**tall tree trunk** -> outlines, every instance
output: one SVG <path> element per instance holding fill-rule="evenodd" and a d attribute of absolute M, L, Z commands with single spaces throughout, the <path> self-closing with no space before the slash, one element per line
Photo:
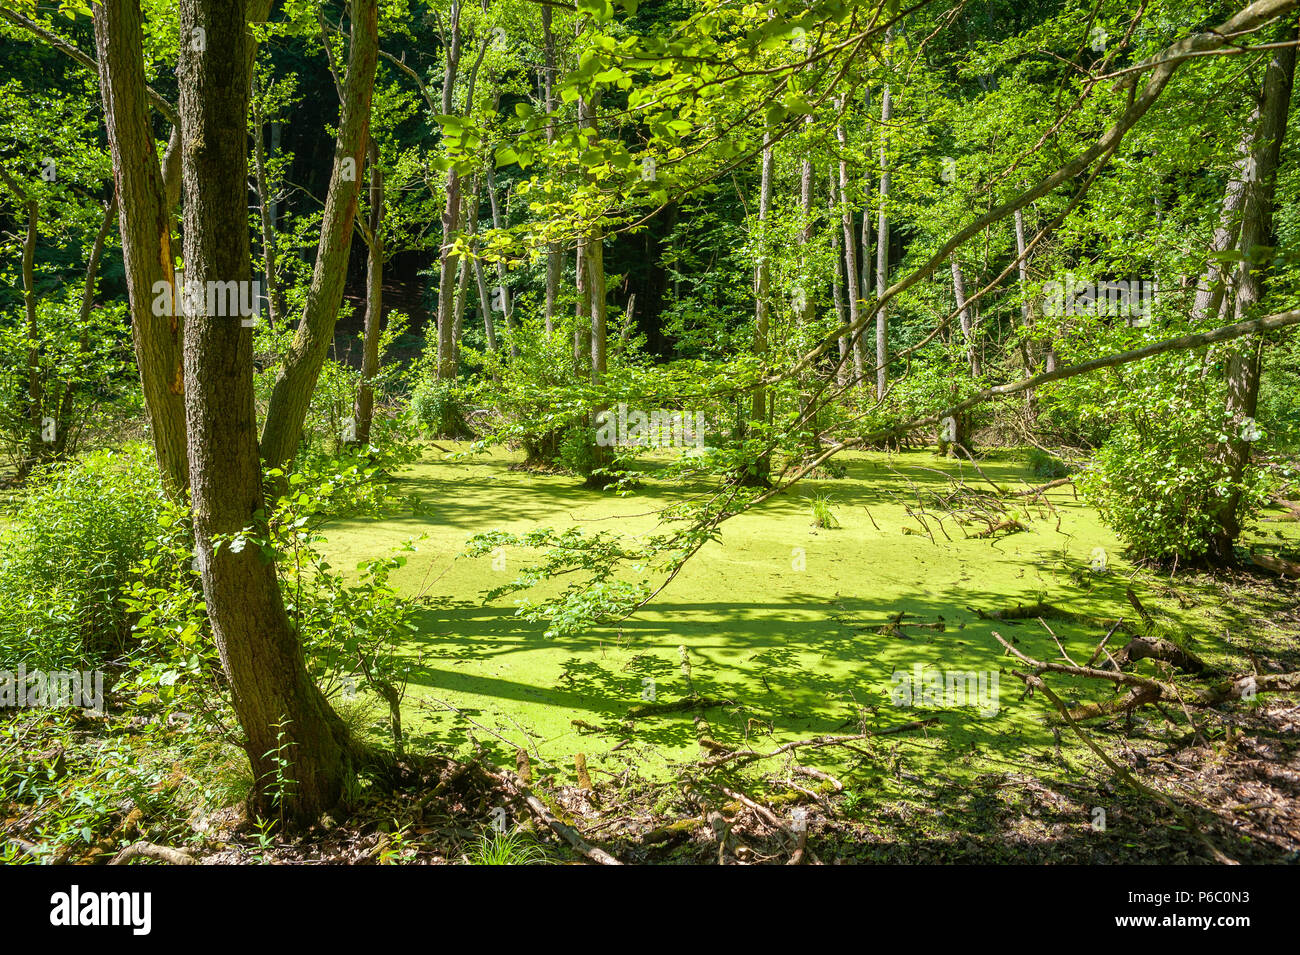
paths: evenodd
<path fill-rule="evenodd" d="M 585 236 L 580 236 L 576 243 L 575 266 L 575 307 L 574 352 L 575 372 L 580 377 L 590 375 L 591 345 L 591 326 L 590 321 L 591 299 L 586 256 L 587 240 Z"/>
<path fill-rule="evenodd" d="M 853 384 L 859 385 L 863 382 L 866 372 L 866 352 L 862 329 L 858 327 L 861 299 L 853 214 L 849 201 L 849 177 L 846 153 L 847 141 L 845 128 L 841 125 L 836 131 L 841 153 L 838 164 L 840 209 L 844 246 L 845 275 L 848 300 L 849 323 L 854 330 L 850 335 L 850 344 L 853 352 L 854 366 Z"/>
<path fill-rule="evenodd" d="M 274 233 L 276 212 L 270 199 L 263 142 L 264 124 L 259 100 L 254 98 L 253 105 L 254 127 L 253 134 L 255 166 L 254 173 L 260 219 L 262 262 L 266 287 L 265 292 L 268 310 L 268 321 L 272 328 L 279 328 L 283 318 L 283 309 L 277 272 Z"/>
<path fill-rule="evenodd" d="M 307 673 L 302 647 L 285 611 L 273 563 L 265 560 L 256 540 L 267 536 L 253 392 L 252 332 L 237 319 L 204 316 L 201 311 L 185 317 L 184 371 L 194 530 L 206 606 L 254 773 L 253 810 L 263 815 L 276 812 L 300 822 L 310 822 L 340 802 L 353 771 L 351 743 L 347 731 Z M 180 0 L 181 37 L 202 28 L 206 41 L 198 48 L 182 42 L 178 70 L 183 151 L 185 258 L 190 278 L 203 283 L 252 280 L 246 207 L 248 86 L 242 68 L 247 47 L 246 0 Z M 253 541 L 238 544 L 250 528 Z"/>
<path fill-rule="evenodd" d="M 838 210 L 837 179 L 833 169 L 829 177 L 828 208 L 831 224 L 830 231 L 833 267 L 831 285 L 836 327 L 842 327 L 845 323 L 845 310 L 843 297 L 844 258 L 841 252 L 840 232 L 833 225 L 835 216 Z M 838 348 L 839 358 L 837 380 L 841 387 L 847 385 L 853 373 L 850 366 L 850 335 L 841 335 L 838 339 Z"/>
<path fill-rule="evenodd" d="M 967 300 L 964 275 L 957 257 L 954 253 L 951 260 L 951 268 L 953 280 L 955 301 L 959 314 L 960 327 L 968 355 L 969 368 L 973 378 L 978 378 L 981 373 L 978 351 L 975 344 L 973 311 Z"/>
<path fill-rule="evenodd" d="M 765 132 L 763 149 L 761 155 L 760 190 L 758 216 L 759 254 L 755 269 L 754 289 L 755 295 L 755 315 L 754 352 L 765 368 L 770 346 L 770 238 L 767 233 L 770 222 L 775 169 L 771 134 Z M 769 396 L 766 388 L 760 385 L 754 389 L 751 401 L 750 417 L 751 423 L 765 423 L 769 416 Z M 770 481 L 770 454 L 765 452 L 755 461 L 755 472 L 747 477 L 755 484 L 765 487 Z"/>
<path fill-rule="evenodd" d="M 519 353 L 518 346 L 514 336 L 515 325 L 514 318 L 513 298 L 507 285 L 507 267 L 503 259 L 498 258 L 496 265 L 499 292 L 507 331 L 510 341 L 510 356 L 517 357 Z M 487 185 L 494 230 L 503 230 L 506 224 L 498 200 L 495 175 L 490 165 L 487 170 Z M 548 255 L 548 276 L 549 272 L 550 262 Z"/>
<path fill-rule="evenodd" d="M 1283 142 L 1285 138 L 1296 63 L 1296 47 L 1292 44 L 1273 51 L 1265 73 L 1250 151 L 1250 162 L 1243 204 L 1238 248 L 1244 257 L 1234 275 L 1235 319 L 1241 321 L 1251 318 L 1263 295 L 1266 265 L 1260 258 L 1260 249 L 1274 244 L 1273 211 L 1276 181 Z M 1243 433 L 1256 413 L 1261 372 L 1263 339 L 1253 337 L 1237 342 L 1228 355 L 1225 410 L 1230 438 L 1217 449 L 1217 457 L 1226 472 L 1229 490 L 1214 510 L 1216 526 L 1210 549 L 1211 559 L 1225 564 L 1234 560 L 1234 546 L 1241 532 L 1242 482 L 1250 462 L 1251 442 Z M 1286 30 L 1286 39 L 1292 43 L 1300 36 L 1300 26 L 1292 25 Z"/>
<path fill-rule="evenodd" d="M 1248 130 L 1240 146 L 1240 154 L 1234 165 L 1232 175 L 1226 186 L 1218 224 L 1212 236 L 1209 250 L 1211 257 L 1195 294 L 1192 313 L 1196 320 L 1211 319 L 1218 316 L 1224 302 L 1226 286 L 1232 281 L 1230 268 L 1212 257 L 1235 247 L 1240 235 L 1242 207 L 1245 201 L 1252 158 L 1252 131 L 1258 127 L 1260 116 L 1258 103 L 1248 123 Z"/>
<path fill-rule="evenodd" d="M 454 165 L 447 171 L 442 219 L 442 242 L 438 290 L 437 323 L 438 336 L 437 345 L 436 378 L 441 381 L 454 381 L 457 376 L 455 330 L 455 290 L 457 285 L 459 260 L 453 250 L 456 235 L 460 227 L 460 215 L 462 204 L 462 188 L 459 173 Z M 453 115 L 455 103 L 454 94 L 461 53 L 460 1 L 452 0 L 442 96 L 443 115 Z M 449 434 L 452 422 L 444 421 L 439 431 Z"/>
<path fill-rule="evenodd" d="M 860 180 L 863 185 L 863 192 L 860 225 L 859 252 L 858 256 L 860 271 L 858 284 L 861 296 L 865 299 L 872 286 L 871 280 L 873 231 L 871 221 L 871 182 L 869 177 L 864 177 Z M 867 87 L 864 92 L 864 115 L 871 115 L 871 89 Z"/>
<path fill-rule="evenodd" d="M 588 231 L 584 247 L 584 258 L 587 283 L 586 295 L 589 305 L 588 327 L 590 331 L 591 382 L 598 387 L 603 385 L 607 370 L 607 294 L 603 255 L 604 234 L 600 222 L 595 222 Z M 580 97 L 578 101 L 579 124 L 583 129 L 597 131 L 596 100 Z M 594 466 L 598 470 L 609 465 L 613 455 L 608 447 L 594 444 Z M 608 479 L 603 475 L 593 473 L 586 482 L 590 486 L 604 486 Z M 606 410 L 607 404 L 599 401 L 593 411 L 593 428 L 595 417 Z"/>
<path fill-rule="evenodd" d="M 556 73 L 556 58 L 555 39 L 551 28 L 552 12 L 549 5 L 543 4 L 541 10 L 544 62 L 543 74 L 544 106 L 547 114 L 546 137 L 548 144 L 554 144 L 556 136 L 554 113 L 556 106 L 554 95 L 554 84 Z M 551 338 L 554 332 L 554 318 L 559 285 L 563 265 L 561 248 L 558 242 L 551 242 L 547 244 L 546 291 L 544 316 L 547 339 Z"/>
<path fill-rule="evenodd" d="M 333 168 L 327 194 L 311 282 L 298 328 L 274 383 L 262 432 L 261 453 L 268 467 L 286 469 L 291 465 L 301 440 L 305 415 L 333 338 L 346 278 L 364 158 L 367 150 L 370 113 L 378 51 L 377 22 L 377 0 L 350 0 L 351 25 L 349 51 L 341 115 L 334 151 Z"/>
<path fill-rule="evenodd" d="M 368 149 L 369 165 L 369 221 L 366 231 L 368 242 L 366 297 L 361 377 L 354 406 L 355 440 L 362 446 L 369 445 L 373 420 L 374 396 L 373 383 L 380 370 L 379 345 L 382 333 L 383 296 L 382 292 L 385 252 L 382 230 L 384 210 L 384 180 L 377 143 L 371 137 Z"/>
<path fill-rule="evenodd" d="M 461 347 L 464 316 L 468 300 L 469 277 L 472 270 L 471 263 L 467 257 L 462 257 L 458 268 L 453 327 L 453 356 L 458 368 L 460 361 Z"/>
<path fill-rule="evenodd" d="M 104 0 L 94 6 L 93 13 L 98 70 L 116 190 L 126 285 L 130 304 L 133 341 L 157 459 L 166 493 L 175 499 L 182 496 L 189 482 L 183 380 L 182 324 L 178 309 L 154 309 L 159 287 L 174 288 L 171 214 L 148 111 L 142 44 L 142 21 L 139 0 Z M 178 178 L 172 191 L 180 189 Z"/>
<path fill-rule="evenodd" d="M 978 358 L 974 341 L 974 321 L 971 308 L 967 301 L 965 282 L 958 258 L 955 254 L 950 258 L 955 300 L 958 311 L 961 334 L 967 353 L 971 377 L 976 378 L 980 375 Z M 953 416 L 953 433 L 940 435 L 940 451 L 952 454 L 959 450 L 969 453 L 971 449 L 969 416 L 963 412 Z M 954 401 L 958 398 L 957 378 L 954 378 L 950 392 Z"/>
<path fill-rule="evenodd" d="M 478 255 L 479 247 L 477 238 L 478 228 L 477 199 L 470 204 L 467 225 L 469 234 L 472 238 L 472 247 L 475 253 L 472 262 L 480 311 L 484 324 L 485 335 L 488 351 L 494 353 L 497 349 L 497 345 L 493 315 L 493 304 L 488 288 L 481 259 Z M 477 197 L 479 189 L 479 182 L 476 176 L 473 187 L 473 194 Z"/>
<path fill-rule="evenodd" d="M 889 225 L 887 205 L 891 184 L 891 173 L 887 148 L 888 140 L 888 128 L 892 115 L 892 98 L 890 86 L 885 86 L 882 96 L 880 146 L 881 173 L 879 191 L 879 207 L 877 235 L 876 288 L 877 300 L 882 299 L 888 287 L 889 259 Z M 884 397 L 888 384 L 888 305 L 878 305 L 876 316 L 876 395 L 878 400 Z"/>
<path fill-rule="evenodd" d="M 801 300 L 796 302 L 796 319 L 802 329 L 807 330 L 813 326 L 816 316 L 816 299 L 813 293 L 814 282 L 808 260 L 808 251 L 811 247 L 814 233 L 814 165 L 810 156 L 805 156 L 801 164 L 800 193 L 801 228 L 800 235 L 800 286 Z M 806 379 L 800 383 L 802 414 L 806 417 L 805 439 L 808 447 L 815 452 L 819 447 L 817 412 L 812 399 L 811 385 Z M 807 116 L 806 125 L 812 126 L 813 116 Z"/>

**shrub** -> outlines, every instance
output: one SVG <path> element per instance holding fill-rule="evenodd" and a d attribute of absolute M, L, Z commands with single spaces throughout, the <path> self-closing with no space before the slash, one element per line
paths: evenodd
<path fill-rule="evenodd" d="M 145 447 L 123 452 L 97 452 L 68 465 L 35 472 L 9 527 L 0 540 L 0 650 L 7 662 L 48 670 L 69 668 L 81 663 L 100 664 L 127 649 L 131 630 L 129 615 L 122 598 L 132 579 L 132 568 L 143 557 L 158 529 L 158 517 L 164 502 L 153 457 Z"/>
<path fill-rule="evenodd" d="M 1119 420 L 1078 483 L 1083 494 L 1137 559 L 1167 562 L 1197 561 L 1206 555 L 1216 527 L 1213 514 L 1220 501 L 1230 492 L 1228 476 L 1213 453 L 1225 436 L 1223 408 L 1216 388 L 1203 388 L 1197 383 L 1173 386 L 1156 384 L 1128 392 L 1133 411 Z M 1244 517 L 1266 500 L 1265 477 L 1258 469 L 1249 468 L 1241 486 L 1240 517 Z"/>
<path fill-rule="evenodd" d="M 420 379 L 412 390 L 410 402 L 412 416 L 425 432 L 437 437 L 459 438 L 471 433 L 465 418 L 468 408 L 465 393 L 456 381 L 439 380 L 429 375 Z"/>
<path fill-rule="evenodd" d="M 1035 447 L 1029 449 L 1026 455 L 1026 463 L 1037 478 L 1048 481 L 1066 477 L 1071 473 L 1069 465 L 1054 455 Z"/>

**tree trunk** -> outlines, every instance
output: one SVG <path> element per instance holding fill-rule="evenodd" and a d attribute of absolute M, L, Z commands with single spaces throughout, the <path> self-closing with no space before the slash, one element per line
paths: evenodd
<path fill-rule="evenodd" d="M 845 310 L 843 298 L 844 257 L 841 253 L 840 234 L 833 224 L 837 208 L 836 176 L 833 170 L 829 176 L 828 207 L 831 225 L 830 231 L 833 267 L 831 285 L 836 327 L 842 327 L 845 323 Z M 850 370 L 850 336 L 842 335 L 838 337 L 838 349 L 839 357 L 837 381 L 842 388 L 847 385 L 852 374 Z"/>
<path fill-rule="evenodd" d="M 498 257 L 496 264 L 499 292 L 501 299 L 503 313 L 510 344 L 510 357 L 517 357 L 519 353 L 517 343 L 514 336 L 514 319 L 513 298 L 507 285 L 508 270 L 504 261 Z M 501 230 L 505 228 L 505 221 L 501 211 L 497 195 L 495 175 L 490 164 L 487 170 L 487 186 L 494 229 Z M 550 266 L 550 260 L 548 255 L 548 277 Z"/>
<path fill-rule="evenodd" d="M 264 559 L 257 539 L 267 536 L 253 392 L 252 331 L 235 318 L 205 316 L 200 310 L 185 317 L 184 369 L 193 517 L 197 552 L 207 609 L 254 774 L 253 811 L 306 823 L 340 803 L 352 774 L 352 746 L 346 730 L 307 673 L 301 644 L 286 614 L 273 563 Z M 199 49 L 182 42 L 178 70 L 183 151 L 185 258 L 191 280 L 250 282 L 251 266 L 246 210 L 248 85 L 242 68 L 247 48 L 246 0 L 180 0 L 181 37 L 202 28 L 205 41 Z M 249 528 L 254 541 L 241 540 Z"/>
<path fill-rule="evenodd" d="M 807 258 L 807 251 L 811 247 L 814 231 L 814 165 L 810 156 L 805 156 L 801 164 L 800 191 L 801 230 L 800 237 L 800 279 L 799 292 L 802 298 L 796 301 L 796 320 L 803 330 L 811 329 L 816 317 L 816 299 L 813 293 L 814 282 Z M 800 391 L 802 398 L 802 413 L 806 420 L 804 433 L 806 445 L 815 453 L 819 448 L 817 410 L 812 400 L 812 389 L 808 381 L 800 382 Z M 806 124 L 811 126 L 813 119 L 810 115 L 806 120 Z"/>
<path fill-rule="evenodd" d="M 591 228 L 587 235 L 584 247 L 584 258 L 587 283 L 586 296 L 590 309 L 589 313 L 591 377 L 592 384 L 599 387 L 603 384 L 607 370 L 607 294 L 603 255 L 604 231 L 597 221 Z M 597 127 L 596 102 L 581 96 L 578 101 L 579 124 L 582 128 L 595 131 Z M 612 453 L 608 447 L 593 443 L 593 462 L 596 470 L 607 467 L 612 459 Z M 587 479 L 588 486 L 603 487 L 608 481 L 604 475 L 593 473 Z M 593 428 L 595 417 L 606 410 L 607 404 L 599 401 L 593 410 Z"/>
<path fill-rule="evenodd" d="M 881 168 L 877 238 L 876 286 L 877 300 L 882 299 L 888 287 L 889 257 L 889 228 L 887 204 L 891 186 L 891 173 L 887 149 L 888 127 L 892 114 L 892 99 L 890 87 L 886 86 L 882 93 L 880 158 Z M 880 304 L 877 309 L 876 318 L 876 400 L 883 399 L 888 383 L 888 305 Z"/>
<path fill-rule="evenodd" d="M 581 236 L 576 243 L 575 266 L 575 303 L 574 352 L 575 372 L 579 377 L 590 376 L 591 342 L 591 327 L 590 323 L 591 301 L 586 260 L 587 239 Z"/>
<path fill-rule="evenodd" d="M 264 124 L 260 104 L 255 97 L 253 105 L 254 124 L 253 135 L 255 164 L 254 171 L 261 230 L 262 259 L 269 324 L 273 328 L 279 328 L 283 318 L 283 310 L 276 267 L 276 256 L 274 234 L 276 212 L 270 199 L 263 142 Z"/>
<path fill-rule="evenodd" d="M 554 96 L 554 84 L 556 73 L 556 58 L 555 39 L 551 28 L 552 14 L 550 6 L 544 4 L 541 8 L 544 62 L 543 74 L 544 106 L 547 114 L 546 137 L 548 144 L 553 144 L 556 137 L 555 123 L 553 114 L 556 107 Z M 552 337 L 554 330 L 554 318 L 559 284 L 563 266 L 561 246 L 555 242 L 547 243 L 546 292 L 544 316 L 547 340 Z"/>
<path fill-rule="evenodd" d="M 1263 295 L 1266 265 L 1260 255 L 1260 248 L 1274 245 L 1273 220 L 1274 195 L 1281 152 L 1286 130 L 1296 63 L 1295 45 L 1274 49 L 1265 73 L 1250 150 L 1250 161 L 1244 197 L 1238 248 L 1245 258 L 1238 266 L 1234 277 L 1235 315 L 1237 322 L 1251 318 Z M 1210 559 L 1223 564 L 1234 561 L 1234 546 L 1241 532 L 1242 484 L 1251 458 L 1251 441 L 1243 434 L 1256 413 L 1262 362 L 1263 338 L 1251 337 L 1238 342 L 1229 353 L 1227 364 L 1227 394 L 1225 405 L 1229 438 L 1215 453 L 1224 470 L 1229 489 L 1214 511 L 1216 526 L 1210 549 Z M 1300 34 L 1300 26 L 1288 27 L 1286 39 L 1293 43 Z"/>
<path fill-rule="evenodd" d="M 455 291 L 458 275 L 458 258 L 453 251 L 453 244 L 460 225 L 459 219 L 462 203 L 460 175 L 453 165 L 447 172 L 443 210 L 441 219 L 442 239 L 438 292 L 437 319 L 438 339 L 437 344 L 436 376 L 439 381 L 453 381 L 457 378 L 456 353 L 454 333 L 455 311 Z M 442 97 L 443 115 L 451 115 L 454 111 L 454 94 L 461 53 L 460 0 L 453 0 L 450 19 Z M 451 422 L 445 420 L 440 427 L 441 433 L 448 433 Z"/>
<path fill-rule="evenodd" d="M 301 440 L 305 416 L 321 369 L 332 343 L 346 278 L 364 159 L 367 150 L 370 110 L 378 51 L 377 24 L 377 0 L 351 0 L 350 13 L 351 23 L 350 42 L 342 109 L 313 273 L 299 325 L 273 386 L 262 431 L 261 453 L 268 467 L 286 469 L 292 464 Z"/>
<path fill-rule="evenodd" d="M 171 217 L 148 110 L 142 46 L 142 21 L 139 0 L 104 0 L 94 6 L 93 15 L 100 85 L 117 196 L 124 270 L 130 306 L 134 347 L 164 491 L 173 498 L 181 498 L 188 484 L 182 345 L 183 331 L 179 309 L 153 309 L 160 288 L 174 288 Z"/>
<path fill-rule="evenodd" d="M 973 378 L 978 378 L 981 373 L 979 358 L 975 343 L 973 311 L 967 300 L 964 276 L 956 254 L 951 258 L 951 266 L 954 288 L 955 301 L 959 314 L 960 327 L 968 355 L 969 368 Z"/>
<path fill-rule="evenodd" d="M 844 243 L 845 276 L 848 301 L 849 323 L 854 330 L 850 335 L 850 346 L 853 352 L 854 366 L 853 384 L 859 385 L 864 381 L 866 373 L 866 352 L 862 329 L 858 327 L 861 300 L 853 213 L 848 201 L 849 191 L 848 163 L 845 154 L 848 145 L 844 126 L 838 126 L 836 131 L 841 153 L 838 165 L 840 210 Z"/>
<path fill-rule="evenodd" d="M 769 237 L 766 230 L 770 222 L 774 175 L 774 151 L 770 133 L 765 133 L 761 156 L 760 189 L 758 217 L 759 255 L 755 268 L 755 317 L 754 352 L 765 368 L 769 349 L 770 329 L 770 310 L 769 306 L 770 284 Z M 769 397 L 765 387 L 760 385 L 753 390 L 750 413 L 751 424 L 766 422 L 769 414 Z M 770 480 L 770 454 L 765 452 L 756 460 L 754 473 L 748 477 L 755 485 L 766 486 Z"/>
<path fill-rule="evenodd" d="M 378 146 L 372 137 L 368 149 L 370 183 L 369 206 L 367 275 L 366 286 L 366 309 L 364 327 L 362 369 L 354 410 L 355 438 L 357 445 L 369 445 L 373 420 L 374 396 L 373 383 L 380 370 L 379 344 L 382 333 L 382 290 L 385 250 L 382 232 L 384 208 L 384 183 Z"/>
<path fill-rule="evenodd" d="M 469 234 L 473 239 L 472 246 L 475 253 L 472 262 L 481 316 L 483 320 L 488 352 L 497 351 L 497 345 L 493 315 L 493 305 L 486 281 L 482 261 L 477 255 L 479 248 L 477 239 L 478 227 L 477 200 L 470 205 L 467 225 Z M 476 177 L 472 193 L 477 196 L 479 188 L 479 183 Z"/>

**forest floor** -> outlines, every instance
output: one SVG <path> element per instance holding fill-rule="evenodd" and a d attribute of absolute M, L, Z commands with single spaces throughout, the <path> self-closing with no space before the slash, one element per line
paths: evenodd
<path fill-rule="evenodd" d="M 1042 484 L 1012 451 L 990 454 L 975 467 L 922 452 L 846 455 L 845 477 L 809 482 L 728 523 L 661 596 L 627 622 L 556 639 L 517 615 L 512 599 L 485 602 L 482 593 L 513 578 L 533 555 L 508 550 L 481 558 L 460 557 L 470 534 L 582 526 L 639 537 L 655 530 L 658 510 L 693 491 L 650 478 L 630 497 L 587 491 L 572 477 L 523 471 L 506 451 L 464 458 L 445 445 L 399 475 L 399 491 L 422 497 L 423 508 L 328 524 L 326 551 L 335 566 L 350 567 L 419 538 L 393 582 L 420 603 L 416 631 L 403 648 L 412 671 L 402 707 L 407 743 L 398 787 L 368 789 L 353 814 L 289 838 L 248 822 L 237 805 L 241 756 L 226 744 L 204 745 L 123 711 L 68 724 L 34 711 L 3 727 L 0 750 L 38 753 L 46 793 L 62 793 L 58 810 L 0 805 L 0 830 L 21 855 L 65 861 L 105 861 L 128 838 L 178 845 L 205 862 L 358 862 L 571 861 L 611 854 L 624 862 L 926 862 L 1139 863 L 1300 862 L 1300 706 L 1286 693 L 1206 707 L 1148 706 L 1070 728 L 1040 692 L 1027 696 L 1015 661 L 994 634 L 1034 660 L 1088 660 L 1118 618 L 1111 651 L 1137 629 L 1165 636 L 1223 676 L 1300 671 L 1300 584 L 1250 572 L 1160 574 L 1125 563 L 1120 545 L 1066 484 L 1035 498 L 1004 498 L 1011 512 L 979 517 L 977 490 L 994 481 L 1008 491 Z M 1115 699 L 1105 682 L 1051 673 L 1043 679 L 1070 706 Z M 384 710 L 362 693 L 344 712 L 376 745 L 391 745 Z M 1300 525 L 1268 522 L 1253 531 L 1255 543 L 1294 546 Z M 963 694 L 926 698 L 928 673 L 955 675 Z M 814 497 L 826 499 L 839 527 L 812 527 Z M 1144 659 L 1132 671 L 1173 680 L 1171 665 Z M 975 537 L 1008 515 L 1019 524 Z M 916 679 L 915 700 L 898 692 Z M 950 509 L 968 507 L 964 526 Z"/>

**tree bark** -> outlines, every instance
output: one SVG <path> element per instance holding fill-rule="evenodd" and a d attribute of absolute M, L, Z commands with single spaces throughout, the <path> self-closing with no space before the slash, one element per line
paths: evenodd
<path fill-rule="evenodd" d="M 468 219 L 468 232 L 473 241 L 474 256 L 472 262 L 481 316 L 483 320 L 487 347 L 489 352 L 496 352 L 497 346 L 492 299 L 487 285 L 481 258 L 477 254 L 479 250 L 477 238 L 478 228 L 477 201 L 471 203 Z M 473 189 L 474 196 L 478 195 L 479 185 L 476 177 Z"/>
<path fill-rule="evenodd" d="M 460 226 L 460 214 L 462 203 L 462 189 L 458 170 L 453 165 L 447 172 L 442 219 L 442 241 L 438 291 L 437 322 L 438 330 L 436 376 L 439 381 L 455 381 L 457 374 L 454 328 L 455 318 L 455 292 L 458 276 L 458 257 L 453 251 L 455 238 Z M 454 93 L 461 53 L 460 1 L 453 0 L 451 9 L 442 97 L 443 115 L 451 115 L 454 111 Z M 451 423 L 445 421 L 443 431 Z"/>
<path fill-rule="evenodd" d="M 1285 138 L 1296 63 L 1296 48 L 1292 44 L 1273 51 L 1265 72 L 1250 150 L 1250 175 L 1246 176 L 1238 248 L 1244 257 L 1234 274 L 1234 315 L 1239 322 L 1250 318 L 1262 298 L 1267 266 L 1260 258 L 1260 249 L 1274 244 L 1273 211 L 1276 181 L 1283 142 Z M 1262 365 L 1263 338 L 1248 338 L 1236 344 L 1227 355 L 1225 414 L 1230 438 L 1217 449 L 1217 458 L 1224 468 L 1229 490 L 1214 510 L 1216 527 L 1210 548 L 1211 559 L 1222 564 L 1235 561 L 1234 545 L 1241 532 L 1242 483 L 1251 458 L 1251 441 L 1244 436 L 1247 420 L 1255 418 Z M 1293 43 L 1300 35 L 1300 26 L 1293 25 L 1286 30 L 1286 39 Z"/>
<path fill-rule="evenodd" d="M 374 395 L 373 383 L 380 370 L 379 345 L 382 333 L 383 297 L 382 290 L 385 255 L 384 238 L 382 232 L 384 209 L 384 181 L 377 142 L 371 137 L 368 149 L 369 163 L 369 220 L 366 231 L 367 253 L 366 310 L 364 324 L 362 368 L 354 410 L 355 437 L 357 445 L 369 445 L 373 421 Z"/>
<path fill-rule="evenodd" d="M 173 254 L 168 196 L 155 147 L 148 109 L 142 46 L 142 21 L 139 0 L 104 0 L 93 9 L 99 79 L 117 196 L 124 270 L 130 306 L 134 347 L 164 491 L 173 498 L 182 497 L 189 482 L 183 385 L 183 328 L 178 309 L 153 309 L 160 282 L 174 289 Z"/>
<path fill-rule="evenodd" d="M 760 190 L 758 216 L 759 254 L 755 269 L 754 289 L 755 293 L 755 328 L 753 349 L 760 362 L 766 364 L 770 342 L 770 263 L 769 256 L 770 238 L 767 234 L 767 228 L 770 223 L 774 175 L 774 151 L 770 133 L 765 133 L 760 168 Z M 765 423 L 769 413 L 769 396 L 765 387 L 760 384 L 754 389 L 751 400 L 750 423 Z M 766 486 L 770 480 L 770 455 L 764 452 L 755 463 L 755 472 L 748 477 L 755 485 Z"/>
<path fill-rule="evenodd" d="M 958 258 L 954 255 L 951 262 L 955 301 L 959 314 L 960 327 L 968 355 L 969 368 L 973 378 L 978 378 L 981 373 L 979 358 L 975 343 L 974 330 L 975 321 L 967 298 L 964 277 Z"/>
<path fill-rule="evenodd" d="M 258 198 L 258 207 L 261 230 L 261 249 L 269 323 L 272 328 L 279 328 L 283 318 L 283 309 L 276 266 L 276 254 L 274 236 L 276 210 L 270 199 L 263 142 L 264 124 L 260 104 L 254 98 L 253 107 L 254 126 L 253 134 L 255 166 L 254 171 L 255 186 Z"/>
<path fill-rule="evenodd" d="M 302 437 L 305 415 L 333 338 L 345 283 L 367 141 L 378 48 L 377 25 L 377 0 L 350 0 L 351 36 L 342 109 L 312 278 L 298 328 L 274 383 L 262 432 L 261 453 L 268 467 L 286 469 L 292 464 Z"/>
<path fill-rule="evenodd" d="M 514 317 L 513 298 L 507 285 L 508 270 L 504 261 L 498 257 L 496 268 L 503 311 L 509 341 L 510 355 L 515 358 L 519 355 L 518 345 L 514 336 Z M 489 199 L 494 229 L 501 230 L 505 227 L 505 221 L 501 211 L 497 195 L 495 174 L 489 164 L 486 175 Z M 550 274 L 550 261 L 548 252 L 548 278 Z"/>
<path fill-rule="evenodd" d="M 607 294 L 603 255 L 604 233 L 597 221 L 587 233 L 584 245 L 584 260 L 587 284 L 586 295 L 589 306 L 591 381 L 596 386 L 603 385 L 607 369 Z M 579 122 L 582 128 L 595 131 L 597 127 L 596 102 L 581 96 L 578 101 Z M 607 467 L 613 454 L 608 447 L 597 444 L 593 446 L 595 469 Z M 604 486 L 607 480 L 605 476 L 593 473 L 586 479 L 589 486 Z M 595 416 L 606 410 L 607 405 L 599 401 L 593 411 L 593 427 Z"/>
<path fill-rule="evenodd" d="M 193 517 L 198 559 L 207 609 L 254 774 L 253 811 L 306 823 L 340 803 L 353 770 L 349 734 L 307 673 L 302 647 L 285 611 L 273 562 L 264 559 L 258 541 L 267 535 L 253 391 L 252 331 L 235 318 L 205 316 L 199 309 L 185 318 L 184 374 Z M 189 278 L 202 282 L 251 281 L 250 245 L 246 215 L 248 83 L 243 68 L 249 41 L 246 29 L 247 0 L 180 0 L 181 37 L 202 28 L 204 41 L 199 49 L 182 42 L 178 69 L 183 155 L 185 250 Z"/>
<path fill-rule="evenodd" d="M 842 328 L 845 324 L 845 310 L 843 296 L 844 257 L 841 252 L 840 232 L 832 224 L 830 231 L 833 266 L 831 285 L 832 289 L 832 300 L 837 326 Z M 850 369 L 850 336 L 842 335 L 838 337 L 839 356 L 837 382 L 842 388 L 848 384 L 852 373 Z M 833 170 L 829 176 L 828 207 L 831 224 L 838 209 L 837 184 L 836 174 Z"/>
<path fill-rule="evenodd" d="M 546 136 L 547 144 L 554 144 L 556 136 L 554 113 L 556 106 L 554 98 L 554 84 L 556 73 L 556 52 L 554 35 L 551 28 L 552 14 L 550 6 L 543 4 L 541 10 L 544 62 L 543 73 L 544 107 L 547 113 Z M 554 241 L 547 244 L 546 287 L 544 318 L 547 339 L 551 338 L 554 332 L 554 318 L 559 284 L 563 265 L 561 246 Z"/>
<path fill-rule="evenodd" d="M 845 129 L 841 124 L 836 131 L 841 153 L 838 164 L 840 209 L 844 246 L 845 276 L 848 301 L 849 322 L 854 331 L 848 336 L 853 355 L 854 367 L 853 383 L 860 386 L 866 375 L 866 352 L 862 332 L 858 329 L 861 299 L 853 213 L 849 204 L 848 165 L 846 156 L 847 140 Z"/>
<path fill-rule="evenodd" d="M 888 126 L 892 116 L 892 98 L 890 86 L 885 86 L 882 94 L 880 159 L 881 167 L 877 237 L 876 290 L 878 302 L 876 316 L 876 398 L 881 401 L 886 391 L 888 383 L 888 304 L 881 301 L 888 287 L 887 280 L 889 269 L 889 224 L 887 206 L 891 185 L 891 172 L 887 150 Z"/>

